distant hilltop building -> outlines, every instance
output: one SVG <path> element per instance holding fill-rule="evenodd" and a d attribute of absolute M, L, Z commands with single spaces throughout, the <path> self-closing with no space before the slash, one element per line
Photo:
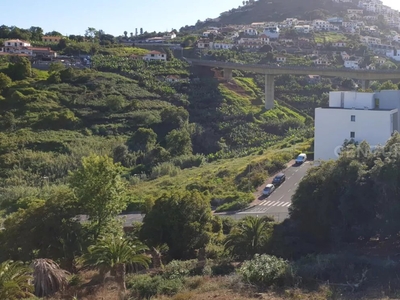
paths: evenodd
<path fill-rule="evenodd" d="M 0 47 L 0 55 L 13 55 L 29 57 L 53 58 L 57 56 L 56 52 L 47 47 L 32 47 L 30 42 L 17 39 L 8 40 L 4 41 L 4 47 Z"/>
<path fill-rule="evenodd" d="M 278 26 L 270 26 L 265 28 L 263 33 L 269 38 L 272 39 L 278 39 L 280 35 L 280 30 Z"/>

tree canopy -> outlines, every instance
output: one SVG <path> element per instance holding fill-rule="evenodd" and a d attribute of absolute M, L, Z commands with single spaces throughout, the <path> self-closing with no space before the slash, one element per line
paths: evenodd
<path fill-rule="evenodd" d="M 181 191 L 163 195 L 155 201 L 155 203 L 151 210 L 145 215 L 140 235 L 142 240 L 144 240 L 151 246 L 155 246 L 167 244 L 169 248 L 169 254 L 174 258 L 190 257 L 194 255 L 194 251 L 203 247 L 209 242 L 210 234 L 212 230 L 212 217 L 209 200 L 202 194 L 197 191 Z"/>

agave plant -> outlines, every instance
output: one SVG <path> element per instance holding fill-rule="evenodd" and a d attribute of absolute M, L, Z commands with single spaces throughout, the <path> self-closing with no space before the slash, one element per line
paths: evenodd
<path fill-rule="evenodd" d="M 58 264 L 53 261 L 49 259 L 35 259 L 32 264 L 33 269 L 34 287 L 35 295 L 39 297 L 44 297 L 55 293 L 62 290 L 67 286 L 68 282 L 68 277 L 70 273 L 60 268 Z"/>
<path fill-rule="evenodd" d="M 0 299 L 8 300 L 12 300 L 32 297 L 33 287 L 30 283 L 32 278 L 30 274 L 32 270 L 21 262 L 14 262 L 9 260 L 0 264 Z"/>

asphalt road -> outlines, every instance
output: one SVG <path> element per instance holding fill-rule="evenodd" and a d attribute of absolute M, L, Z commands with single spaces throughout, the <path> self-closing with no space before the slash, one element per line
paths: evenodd
<path fill-rule="evenodd" d="M 291 205 L 291 198 L 295 191 L 298 184 L 312 165 L 311 162 L 308 161 L 299 166 L 291 166 L 284 172 L 286 176 L 286 181 L 273 192 L 268 198 L 264 198 L 260 194 L 260 202 L 256 205 L 240 212 L 230 213 L 221 213 L 215 214 L 223 217 L 231 217 L 235 219 L 240 219 L 246 216 L 273 216 L 278 222 L 282 221 L 288 217 L 288 210 Z M 142 222 L 144 216 L 139 213 L 131 213 L 118 216 L 123 219 L 126 227 L 130 227 L 133 222 Z M 84 216 L 80 216 L 81 221 L 88 219 Z"/>
<path fill-rule="evenodd" d="M 308 169 L 313 165 L 308 161 L 299 166 L 291 166 L 284 172 L 286 176 L 286 181 L 282 184 L 267 198 L 260 197 L 260 202 L 256 205 L 238 213 L 218 214 L 222 216 L 227 216 L 239 219 L 249 215 L 256 216 L 254 215 L 263 216 L 268 215 L 274 217 L 278 221 L 282 221 L 288 217 L 288 210 L 291 205 L 291 200 L 292 196 L 296 190 L 298 184 L 305 175 Z"/>

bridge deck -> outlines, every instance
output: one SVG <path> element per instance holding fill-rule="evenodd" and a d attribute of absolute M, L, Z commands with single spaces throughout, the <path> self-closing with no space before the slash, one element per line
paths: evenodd
<path fill-rule="evenodd" d="M 296 75 L 318 75 L 330 77 L 342 77 L 363 80 L 383 80 L 400 79 L 400 70 L 358 70 L 342 68 L 316 67 L 288 66 L 262 65 L 231 63 L 207 60 L 191 59 L 186 59 L 187 61 L 194 65 L 227 69 L 233 69 L 258 73 L 269 75 L 281 75 L 285 74 Z"/>

